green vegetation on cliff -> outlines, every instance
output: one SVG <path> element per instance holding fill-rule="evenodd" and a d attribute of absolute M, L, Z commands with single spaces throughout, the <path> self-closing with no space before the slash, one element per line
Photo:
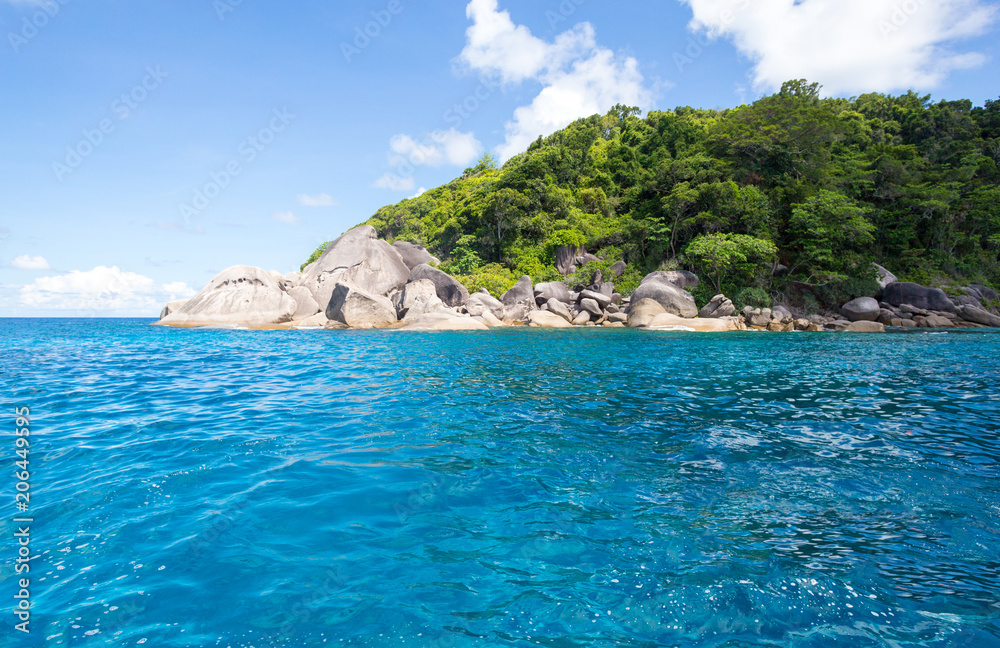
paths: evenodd
<path fill-rule="evenodd" d="M 627 293 L 646 272 L 657 269 L 689 269 L 703 278 L 699 301 L 721 290 L 741 303 L 766 302 L 793 284 L 819 286 L 844 299 L 872 292 L 874 260 L 904 279 L 947 287 L 970 281 L 994 285 L 1000 280 L 1000 100 L 975 108 L 970 101 L 931 101 L 912 92 L 898 97 L 870 93 L 854 99 L 820 99 L 816 83 L 787 82 L 779 93 L 738 108 L 718 111 L 683 108 L 640 116 L 637 108 L 618 106 L 606 115 L 582 119 L 531 146 L 499 168 L 489 155 L 453 182 L 378 211 L 368 222 L 387 240 L 403 239 L 422 244 L 442 260 L 442 269 L 462 278 L 473 290 L 483 286 L 499 294 L 525 273 L 537 282 L 561 278 L 554 265 L 558 246 L 578 245 L 602 258 L 568 281 L 586 283 L 594 270 L 624 259 L 630 268 L 616 283 Z"/>

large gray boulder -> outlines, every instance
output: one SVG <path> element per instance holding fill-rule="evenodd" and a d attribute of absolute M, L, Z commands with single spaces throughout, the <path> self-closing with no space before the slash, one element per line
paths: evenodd
<path fill-rule="evenodd" d="M 918 326 L 924 328 L 949 328 L 955 326 L 951 319 L 938 315 L 932 314 L 925 317 L 923 316 L 918 316 L 914 318 Z"/>
<path fill-rule="evenodd" d="M 160 317 L 161 321 L 163 319 L 172 313 L 177 311 L 185 305 L 191 299 L 181 299 L 172 301 L 165 305 L 161 312 Z"/>
<path fill-rule="evenodd" d="M 549 312 L 553 313 L 563 318 L 568 322 L 572 322 L 573 318 L 573 314 L 567 305 L 563 301 L 555 299 L 550 299 L 546 302 L 546 306 Z"/>
<path fill-rule="evenodd" d="M 733 315 L 736 309 L 732 301 L 727 298 L 722 293 L 713 297 L 699 312 L 699 318 L 710 319 L 727 317 Z"/>
<path fill-rule="evenodd" d="M 978 307 L 989 307 L 995 309 L 996 304 L 1000 299 L 1000 295 L 993 289 L 983 285 L 977 284 L 972 284 L 962 289 L 967 295 L 979 301 Z"/>
<path fill-rule="evenodd" d="M 194 297 L 178 309 L 160 320 L 158 324 L 174 326 L 202 326 L 225 325 L 264 326 L 292 321 L 297 308 L 295 300 L 281 289 L 278 283 L 268 272 L 256 267 L 237 265 L 224 270 L 215 277 Z"/>
<path fill-rule="evenodd" d="M 761 328 L 765 328 L 771 324 L 771 310 L 767 308 L 764 309 L 759 311 L 755 308 L 752 312 L 746 319 L 747 324 L 753 327 Z"/>
<path fill-rule="evenodd" d="M 572 328 L 572 324 L 561 316 L 553 312 L 537 310 L 528 314 L 528 324 L 533 327 L 548 328 Z"/>
<path fill-rule="evenodd" d="M 391 301 L 383 296 L 373 294 L 353 285 L 343 283 L 339 283 L 334 286 L 326 313 L 328 319 L 340 322 L 352 328 L 360 329 L 383 328 L 394 326 L 397 322 L 396 311 Z"/>
<path fill-rule="evenodd" d="M 477 316 L 472 316 L 472 319 L 483 324 L 489 328 L 503 327 L 507 325 L 502 320 L 498 318 L 489 310 L 484 310 L 482 314 Z"/>
<path fill-rule="evenodd" d="M 286 289 L 300 285 L 302 277 L 302 272 L 290 272 L 283 275 L 283 282 L 286 287 Z"/>
<path fill-rule="evenodd" d="M 855 320 L 845 329 L 849 332 L 868 333 L 880 332 L 881 333 L 885 333 L 885 326 L 881 323 L 869 320 Z"/>
<path fill-rule="evenodd" d="M 664 308 L 665 312 L 687 318 L 697 318 L 698 312 L 694 298 L 691 294 L 671 282 L 647 276 L 643 283 L 638 287 L 632 296 L 632 303 L 636 303 L 644 299 L 652 299 L 660 304 Z"/>
<path fill-rule="evenodd" d="M 403 261 L 411 270 L 422 264 L 440 263 L 440 260 L 432 255 L 422 246 L 410 242 L 398 240 L 392 245 L 400 255 Z"/>
<path fill-rule="evenodd" d="M 377 237 L 375 229 L 367 225 L 362 225 L 349 231 L 332 243 L 319 259 L 304 270 L 300 284 L 308 288 L 322 309 L 327 307 L 337 284 L 349 284 L 366 293 L 380 296 L 388 294 L 391 290 L 400 289 L 409 281 L 410 269 L 395 248 Z"/>
<path fill-rule="evenodd" d="M 879 264 L 873 264 L 877 274 L 877 281 L 881 288 L 884 288 L 890 284 L 898 282 L 898 278 L 891 272 Z"/>
<path fill-rule="evenodd" d="M 502 296 L 501 300 L 505 309 L 505 315 L 503 319 L 507 321 L 526 322 L 529 313 L 536 309 L 536 304 L 532 282 L 530 277 L 525 275 L 509 290 Z"/>
<path fill-rule="evenodd" d="M 564 275 L 570 274 L 576 270 L 575 260 L 579 249 L 575 246 L 560 246 L 556 248 L 556 267 L 559 272 Z"/>
<path fill-rule="evenodd" d="M 851 301 L 843 305 L 840 310 L 840 314 L 849 321 L 853 322 L 866 321 L 874 322 L 878 320 L 881 310 L 878 301 L 870 297 L 863 297 Z"/>
<path fill-rule="evenodd" d="M 427 313 L 410 321 L 399 330 L 410 331 L 485 331 L 489 328 L 483 323 L 472 317 L 458 314 L 452 311 L 444 311 Z"/>
<path fill-rule="evenodd" d="M 683 318 L 667 313 L 662 313 L 652 318 L 646 327 L 650 330 L 679 331 L 708 332 L 708 333 L 727 332 L 732 329 L 726 320 L 718 319 Z"/>
<path fill-rule="evenodd" d="M 268 271 L 268 273 L 283 290 L 287 289 L 285 285 L 284 274 L 275 270 Z"/>
<path fill-rule="evenodd" d="M 546 303 L 551 299 L 555 299 L 568 304 L 573 303 L 569 288 L 564 282 L 543 282 L 534 286 L 534 291 L 536 302 L 540 305 Z"/>
<path fill-rule="evenodd" d="M 771 316 L 772 321 L 783 324 L 786 323 L 790 323 L 794 321 L 794 316 L 788 308 L 782 305 L 777 305 L 772 309 Z"/>
<path fill-rule="evenodd" d="M 429 279 L 419 279 L 406 284 L 400 296 L 396 311 L 400 320 L 411 320 L 424 314 L 443 310 L 445 305 L 438 296 L 434 282 Z"/>
<path fill-rule="evenodd" d="M 646 275 L 640 283 L 640 285 L 650 282 L 661 282 L 671 284 L 681 288 L 688 288 L 697 287 L 700 283 L 700 279 L 693 273 L 686 271 L 656 271 Z"/>
<path fill-rule="evenodd" d="M 588 313 L 594 317 L 598 318 L 603 315 L 603 311 L 600 306 L 595 300 L 589 298 L 585 298 L 580 301 L 580 306 L 581 310 Z"/>
<path fill-rule="evenodd" d="M 958 315 L 964 320 L 980 324 L 994 328 L 1000 328 L 1000 317 L 974 306 L 963 305 L 958 307 Z"/>
<path fill-rule="evenodd" d="M 619 261 L 612 265 L 610 269 L 615 278 L 620 278 L 627 268 L 627 264 L 623 261 Z"/>
<path fill-rule="evenodd" d="M 323 328 L 327 328 L 328 324 L 332 328 L 343 325 L 338 322 L 332 322 L 326 317 L 325 313 L 317 313 L 311 316 L 303 318 L 296 318 L 291 324 L 292 328 L 302 329 Z"/>
<path fill-rule="evenodd" d="M 978 308 L 982 308 L 983 304 L 981 300 L 967 294 L 966 295 L 952 296 L 950 298 L 957 308 L 966 305 Z"/>
<path fill-rule="evenodd" d="M 496 318 L 502 321 L 505 313 L 505 308 L 503 303 L 487 293 L 483 292 L 478 292 L 471 295 L 465 306 L 467 312 L 473 316 L 482 316 L 487 310 Z"/>
<path fill-rule="evenodd" d="M 956 313 L 956 307 L 943 290 L 921 286 L 917 284 L 904 282 L 896 282 L 888 285 L 883 289 L 882 301 L 897 307 L 906 304 L 927 310 L 934 310 Z"/>
<path fill-rule="evenodd" d="M 308 289 L 301 286 L 296 286 L 287 290 L 288 294 L 295 300 L 297 307 L 293 317 L 297 320 L 307 318 L 318 313 L 323 310 L 316 301 Z"/>
<path fill-rule="evenodd" d="M 587 299 L 592 300 L 598 304 L 601 309 L 607 309 L 612 302 L 610 294 L 606 294 L 590 290 L 584 290 L 579 293 L 580 301 Z"/>
<path fill-rule="evenodd" d="M 642 300 L 634 300 L 628 312 L 627 321 L 628 327 L 633 328 L 642 328 L 648 326 L 651 321 L 657 316 L 667 312 L 658 301 L 651 299 L 644 299 Z"/>
<path fill-rule="evenodd" d="M 468 291 L 459 281 L 440 270 L 426 264 L 419 264 L 410 273 L 408 282 L 418 281 L 422 279 L 430 280 L 435 286 L 438 297 L 447 305 L 451 307 L 463 306 L 467 301 L 469 297 Z"/>

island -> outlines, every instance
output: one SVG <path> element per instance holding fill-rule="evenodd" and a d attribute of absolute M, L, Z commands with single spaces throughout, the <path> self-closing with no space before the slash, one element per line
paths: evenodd
<path fill-rule="evenodd" d="M 853 99 L 821 98 L 818 84 L 789 80 L 778 93 L 730 110 L 703 110 L 686 107 L 640 115 L 639 108 L 624 106 L 575 122 L 500 165 L 488 154 L 450 183 L 382 209 L 364 223 L 317 249 L 298 271 L 281 273 L 242 265 L 224 270 L 191 300 L 168 304 L 157 323 L 167 326 L 234 326 L 257 328 L 489 329 L 503 326 L 636 328 L 708 332 L 744 330 L 881 332 L 888 328 L 1000 327 L 1000 298 L 995 289 L 1000 277 L 1000 100 L 975 108 L 969 100 L 933 102 L 912 92 L 898 96 L 867 94 Z"/>

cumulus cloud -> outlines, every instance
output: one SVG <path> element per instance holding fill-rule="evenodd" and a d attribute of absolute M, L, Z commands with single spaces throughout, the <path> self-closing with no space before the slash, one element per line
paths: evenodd
<path fill-rule="evenodd" d="M 299 204 L 310 207 L 324 207 L 333 206 L 336 204 L 336 200 L 331 196 L 327 194 L 310 195 L 304 194 L 300 194 L 298 197 Z"/>
<path fill-rule="evenodd" d="M 421 142 L 406 134 L 397 134 L 390 141 L 389 163 L 394 167 L 394 172 L 385 174 L 374 183 L 375 187 L 399 191 L 411 191 L 416 186 L 412 176 L 417 167 L 424 166 L 439 167 L 443 165 L 464 166 L 471 164 L 483 153 L 484 147 L 471 132 L 462 132 L 453 129 L 430 132 Z"/>
<path fill-rule="evenodd" d="M 589 23 L 580 24 L 549 42 L 534 36 L 527 27 L 515 24 L 507 11 L 500 11 L 497 0 L 472 0 L 465 11 L 472 22 L 466 33 L 467 43 L 458 59 L 470 70 L 497 79 L 506 84 L 537 81 L 544 87 L 531 103 L 516 110 L 512 120 L 506 124 L 506 141 L 496 150 L 503 161 L 522 151 L 540 135 L 548 135 L 582 117 L 605 112 L 618 103 L 643 106 L 652 100 L 635 58 L 619 55 L 597 44 L 595 31 Z"/>
<path fill-rule="evenodd" d="M 193 296 L 196 292 L 181 281 L 159 285 L 152 279 L 139 274 L 123 271 L 116 267 L 99 266 L 89 271 L 75 270 L 67 274 L 40 278 L 21 288 L 20 303 L 24 306 L 41 309 L 130 313 L 156 315 L 165 302 Z"/>
<path fill-rule="evenodd" d="M 891 3 L 866 0 L 681 0 L 691 7 L 693 14 L 690 30 L 713 37 L 730 39 L 738 50 L 753 61 L 753 81 L 758 90 L 773 90 L 789 79 L 805 78 L 823 84 L 825 92 L 832 95 L 858 92 L 926 89 L 938 86 L 951 71 L 980 65 L 985 60 L 981 54 L 953 50 L 956 41 L 985 33 L 997 18 L 997 10 L 980 0 L 901 0 Z"/>
<path fill-rule="evenodd" d="M 453 128 L 446 131 L 437 131 L 430 133 L 424 141 L 419 143 L 408 135 L 400 134 L 393 137 L 390 142 L 390 163 L 397 166 L 405 165 L 438 167 L 446 163 L 459 166 L 466 165 L 476 160 L 482 154 L 483 146 L 471 132 L 463 133 Z"/>
<path fill-rule="evenodd" d="M 272 214 L 272 219 L 284 223 L 291 225 L 297 225 L 301 224 L 301 220 L 290 211 L 288 212 L 281 212 Z"/>
<path fill-rule="evenodd" d="M 421 186 L 416 192 L 414 195 L 410 196 L 411 199 L 417 198 L 424 194 L 427 190 L 426 188 Z"/>
<path fill-rule="evenodd" d="M 48 270 L 52 268 L 49 263 L 43 256 L 36 256 L 22 255 L 13 259 L 11 263 L 11 268 L 26 270 Z"/>
<path fill-rule="evenodd" d="M 409 176 L 402 176 L 391 173 L 387 173 L 376 180 L 373 184 L 374 187 L 386 189 L 394 191 L 412 191 L 416 186 L 413 177 Z"/>

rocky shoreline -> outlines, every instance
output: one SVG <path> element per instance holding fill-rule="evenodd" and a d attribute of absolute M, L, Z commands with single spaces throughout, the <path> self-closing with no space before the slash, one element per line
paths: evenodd
<path fill-rule="evenodd" d="M 649 273 L 630 297 L 615 291 L 614 280 L 624 271 L 624 263 L 616 264 L 607 279 L 597 270 L 590 285 L 569 287 L 564 281 L 534 284 L 528 275 L 498 298 L 484 289 L 471 295 L 459 281 L 433 266 L 439 261 L 420 246 L 400 240 L 391 245 L 378 237 L 373 227 L 364 225 L 351 230 L 332 243 L 322 256 L 299 272 L 283 274 L 249 266 L 233 266 L 220 273 L 192 299 L 168 303 L 156 324 L 174 327 L 235 327 L 260 329 L 291 328 L 434 330 L 484 330 L 508 326 L 555 328 L 594 327 L 706 332 L 750 330 L 818 332 L 822 331 L 883 332 L 888 328 L 1000 328 L 997 293 L 988 287 L 975 285 L 964 288 L 966 295 L 953 299 L 940 289 L 899 282 L 881 267 L 880 294 L 847 302 L 838 311 L 804 315 L 781 305 L 771 309 L 737 308 L 723 295 L 717 295 L 699 311 L 689 290 L 699 284 L 698 276 L 685 271 Z M 559 252 L 564 266 L 584 264 L 595 259 Z"/>

